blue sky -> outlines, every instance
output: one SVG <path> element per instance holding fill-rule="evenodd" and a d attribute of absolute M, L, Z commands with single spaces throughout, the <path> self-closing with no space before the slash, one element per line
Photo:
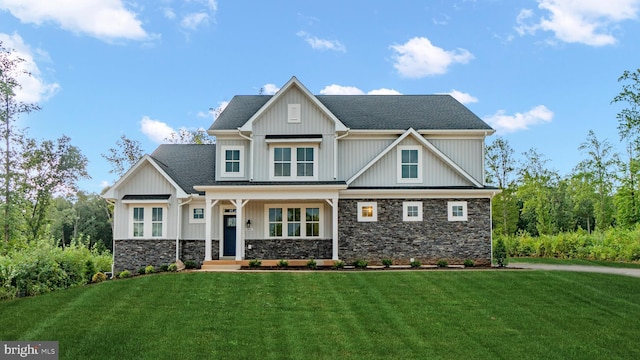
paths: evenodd
<path fill-rule="evenodd" d="M 29 136 L 49 140 L 67 134 L 89 159 L 90 180 L 82 181 L 81 188 L 95 193 L 116 180 L 102 156 L 122 134 L 140 141 L 149 154 L 174 130 L 208 128 L 214 119 L 211 110 L 223 106 L 236 94 L 273 93 L 294 75 L 315 94 L 421 94 L 450 93 L 496 129 L 514 147 L 517 156 L 533 147 L 548 158 L 550 166 L 566 176 L 584 156 L 578 149 L 590 129 L 622 150 L 619 140 L 616 115 L 622 106 L 609 104 L 621 88 L 617 80 L 624 70 L 640 69 L 640 0 L 529 0 L 353 1 L 143 0 L 0 0 L 0 40 L 27 60 L 25 64 L 34 77 L 24 81 L 20 99 L 40 103 L 42 110 L 20 118 L 20 126 L 29 128 Z"/>

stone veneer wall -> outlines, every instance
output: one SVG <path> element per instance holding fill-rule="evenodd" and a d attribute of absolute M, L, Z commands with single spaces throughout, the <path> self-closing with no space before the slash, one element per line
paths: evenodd
<path fill-rule="evenodd" d="M 332 255 L 332 239 L 255 239 L 249 240 L 248 238 L 245 242 L 245 259 L 331 259 Z"/>
<path fill-rule="evenodd" d="M 339 258 L 348 263 L 361 259 L 377 264 L 383 259 L 392 259 L 396 263 L 408 263 L 413 258 L 425 264 L 433 264 L 444 258 L 451 264 L 462 264 L 465 259 L 471 259 L 478 265 L 489 265 L 491 260 L 491 234 L 490 199 L 362 199 L 360 200 L 339 200 Z M 403 222 L 403 201 L 423 201 L 423 222 Z M 377 202 L 377 222 L 357 222 L 357 202 Z M 448 209 L 446 204 L 450 201 L 467 201 L 468 221 L 448 221 Z"/>
<path fill-rule="evenodd" d="M 157 267 L 175 262 L 175 240 L 165 239 L 156 239 L 152 240 L 146 239 L 127 239 L 125 240 L 115 240 L 114 259 L 114 271 L 116 275 L 121 271 L 126 269 L 133 272 L 140 268 L 150 265 Z M 205 240 L 180 240 L 179 256 L 182 261 L 192 260 L 201 265 L 204 259 L 205 249 Z M 212 258 L 218 258 L 218 240 L 212 240 Z"/>

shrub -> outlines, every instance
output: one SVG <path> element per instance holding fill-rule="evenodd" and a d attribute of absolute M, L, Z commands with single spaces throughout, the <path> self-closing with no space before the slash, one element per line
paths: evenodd
<path fill-rule="evenodd" d="M 147 274 L 151 274 L 157 271 L 155 269 L 152 265 L 149 265 L 144 268 L 144 273 Z"/>
<path fill-rule="evenodd" d="M 475 265 L 473 260 L 469 259 L 465 259 L 463 265 L 466 267 L 474 267 L 474 265 Z"/>
<path fill-rule="evenodd" d="M 258 259 L 251 259 L 248 264 L 250 268 L 257 268 L 261 266 L 261 261 Z"/>
<path fill-rule="evenodd" d="M 184 264 L 186 269 L 196 269 L 198 268 L 198 264 L 193 260 L 188 260 L 184 262 Z"/>
<path fill-rule="evenodd" d="M 382 259 L 382 263 L 385 268 L 389 268 L 392 264 L 394 262 L 390 259 Z"/>
<path fill-rule="evenodd" d="M 315 260 L 313 259 L 309 259 L 311 260 L 307 261 L 307 264 L 306 264 L 309 269 L 317 269 L 317 264 Z"/>
<path fill-rule="evenodd" d="M 118 274 L 118 278 L 122 279 L 131 277 L 131 275 L 130 271 L 126 270 L 123 270 Z"/>
<path fill-rule="evenodd" d="M 287 265 L 289 265 L 287 260 L 282 259 L 277 263 L 277 267 L 280 268 L 285 268 L 289 266 Z"/>
<path fill-rule="evenodd" d="M 368 261 L 359 259 L 359 260 L 354 261 L 353 266 L 360 269 L 363 269 L 367 268 L 368 264 Z"/>
<path fill-rule="evenodd" d="M 85 273 L 85 279 L 87 283 L 92 282 L 93 282 L 93 276 L 96 274 L 97 270 L 92 260 L 90 259 L 86 261 L 84 275 Z"/>
<path fill-rule="evenodd" d="M 159 272 L 160 270 L 160 272 L 164 272 L 168 271 L 169 264 L 168 266 L 168 264 L 165 264 L 161 265 Z"/>
<path fill-rule="evenodd" d="M 334 263 L 333 268 L 336 269 L 343 269 L 345 265 L 343 261 L 339 260 L 335 260 Z"/>
<path fill-rule="evenodd" d="M 447 267 L 448 267 L 448 263 L 447 260 L 443 259 L 439 259 L 441 260 L 438 260 L 436 264 L 437 266 L 442 268 Z"/>
<path fill-rule="evenodd" d="M 137 272 L 140 275 L 144 275 L 145 273 L 145 269 L 146 268 L 142 267 L 138 269 Z"/>
<path fill-rule="evenodd" d="M 107 280 L 107 276 L 104 273 L 100 272 L 96 272 L 92 277 L 91 281 L 94 283 L 99 283 Z"/>
<path fill-rule="evenodd" d="M 500 238 L 502 237 L 498 238 L 494 247 L 493 250 L 494 263 L 498 265 L 498 267 L 503 267 L 506 265 L 507 259 L 507 251 L 506 247 L 502 238 Z"/>
<path fill-rule="evenodd" d="M 421 266 L 421 262 L 417 260 L 415 260 L 410 263 L 411 268 L 420 268 Z"/>
<path fill-rule="evenodd" d="M 177 264 L 176 263 L 172 263 L 167 266 L 167 271 L 172 272 L 177 272 L 178 270 Z"/>

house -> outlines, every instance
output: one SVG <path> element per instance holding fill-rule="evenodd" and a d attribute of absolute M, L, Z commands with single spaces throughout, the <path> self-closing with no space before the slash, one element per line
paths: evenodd
<path fill-rule="evenodd" d="M 214 145 L 162 145 L 138 162 L 102 196 L 114 203 L 114 271 L 171 263 L 177 259 L 195 261 L 265 259 L 316 259 L 352 261 L 363 258 L 373 263 L 392 258 L 396 263 L 408 263 L 412 258 L 428 264 L 444 258 L 451 263 L 471 259 L 480 264 L 489 264 L 491 257 L 491 199 L 499 190 L 484 184 L 484 162 L 485 138 L 495 131 L 450 95 L 314 95 L 294 76 L 274 95 L 235 96 L 207 131 L 217 139 Z"/>

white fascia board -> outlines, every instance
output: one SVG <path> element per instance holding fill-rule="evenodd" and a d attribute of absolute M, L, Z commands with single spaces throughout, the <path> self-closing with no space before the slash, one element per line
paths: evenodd
<path fill-rule="evenodd" d="M 499 189 L 347 189 L 340 191 L 340 199 L 360 199 L 364 198 L 371 199 L 401 198 L 412 199 L 435 198 L 492 198 L 503 191 Z"/>
<path fill-rule="evenodd" d="M 334 121 L 336 132 L 345 131 L 349 129 L 325 106 L 294 76 L 290 80 L 255 113 L 239 130 L 245 132 L 252 132 L 253 122 L 259 117 L 277 101 L 293 86 L 297 86 L 307 97 L 311 101 L 323 111 L 328 117 Z"/>
<path fill-rule="evenodd" d="M 101 196 L 106 199 L 112 199 L 117 200 L 115 197 L 115 192 L 118 187 L 125 183 L 127 179 L 131 176 L 146 162 L 150 163 L 176 190 L 176 198 L 187 198 L 189 195 L 163 170 L 149 154 L 145 155 L 133 166 L 112 186 L 109 188 L 110 189 Z"/>
<path fill-rule="evenodd" d="M 453 129 L 451 130 L 418 130 L 417 132 L 422 135 L 428 136 L 429 135 L 440 135 L 447 136 L 445 135 L 460 136 L 472 136 L 485 137 L 493 134 L 497 131 L 493 129 L 480 130 L 482 129 Z"/>

